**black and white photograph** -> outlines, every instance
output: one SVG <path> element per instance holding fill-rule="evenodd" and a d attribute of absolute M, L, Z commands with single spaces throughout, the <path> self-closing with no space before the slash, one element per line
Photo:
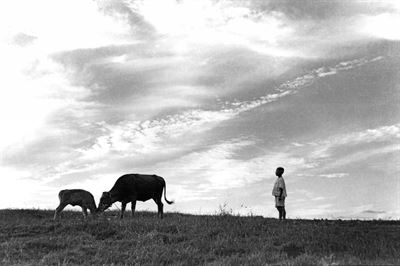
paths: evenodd
<path fill-rule="evenodd" d="M 400 265 L 400 0 L 0 0 L 0 265 L 338 265 Z"/>

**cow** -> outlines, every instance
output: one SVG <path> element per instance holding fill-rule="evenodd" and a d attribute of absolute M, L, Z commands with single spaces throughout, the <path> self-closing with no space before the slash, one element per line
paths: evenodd
<path fill-rule="evenodd" d="M 102 196 L 101 196 L 98 208 L 98 212 L 102 212 L 109 208 L 113 203 L 118 201 L 121 202 L 121 209 L 120 218 L 123 218 L 127 203 L 131 202 L 132 217 L 134 217 L 136 201 L 142 201 L 144 202 L 150 199 L 154 200 L 158 207 L 158 215 L 162 220 L 163 216 L 163 211 L 162 194 L 164 189 L 164 199 L 169 204 L 173 204 L 173 201 L 168 201 L 166 197 L 166 185 L 165 180 L 161 177 L 156 175 L 136 174 L 126 174 L 118 178 L 111 190 L 107 192 L 103 192 Z"/>
<path fill-rule="evenodd" d="M 81 206 L 85 220 L 88 216 L 87 209 L 89 209 L 91 214 L 95 215 L 97 211 L 96 204 L 93 195 L 89 192 L 85 190 L 79 189 L 70 189 L 68 190 L 61 190 L 58 195 L 60 202 L 58 207 L 56 208 L 54 216 L 54 220 L 56 220 L 60 212 L 68 205 L 77 206 Z"/>

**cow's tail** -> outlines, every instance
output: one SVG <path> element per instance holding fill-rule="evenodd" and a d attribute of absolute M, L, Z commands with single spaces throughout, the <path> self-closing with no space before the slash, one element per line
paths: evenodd
<path fill-rule="evenodd" d="M 169 204 L 173 204 L 175 202 L 173 201 L 168 201 L 166 197 L 166 183 L 164 183 L 164 197 L 165 201 Z"/>

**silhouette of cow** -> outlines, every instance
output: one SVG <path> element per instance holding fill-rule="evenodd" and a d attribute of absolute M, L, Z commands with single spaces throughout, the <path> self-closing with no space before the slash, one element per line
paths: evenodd
<path fill-rule="evenodd" d="M 82 209 L 85 220 L 86 219 L 88 214 L 87 211 L 88 208 L 93 216 L 97 211 L 95 201 L 93 195 L 89 192 L 85 190 L 79 189 L 71 189 L 69 190 L 61 190 L 58 195 L 60 202 L 58 207 L 56 208 L 54 216 L 54 220 L 56 220 L 60 212 L 68 205 L 76 206 L 80 206 Z"/>
<path fill-rule="evenodd" d="M 154 200 L 158 207 L 158 215 L 162 220 L 163 216 L 163 211 L 162 194 L 164 189 L 164 199 L 168 204 L 172 204 L 174 201 L 168 201 L 166 197 L 166 185 L 165 181 L 162 177 L 155 175 L 131 174 L 127 174 L 118 178 L 118 179 L 110 191 L 103 193 L 100 199 L 98 211 L 102 212 L 111 206 L 114 202 L 121 201 L 121 212 L 120 217 L 122 220 L 127 203 L 131 202 L 132 217 L 134 216 L 136 201 L 146 201 L 150 199 Z"/>

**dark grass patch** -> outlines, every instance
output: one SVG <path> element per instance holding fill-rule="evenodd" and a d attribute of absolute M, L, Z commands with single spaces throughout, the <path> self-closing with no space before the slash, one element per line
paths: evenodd
<path fill-rule="evenodd" d="M 27 210 L 0 210 L 0 236 L 0 265 L 163 265 L 266 265 L 349 265 L 400 264 L 400 221 L 343 221 L 321 220 L 289 220 L 282 222 L 275 219 L 267 219 L 260 217 L 244 217 L 229 215 L 202 216 L 167 213 L 164 220 L 158 219 L 156 213 L 138 212 L 133 220 L 128 214 L 122 221 L 118 217 L 118 212 L 107 212 L 96 219 L 83 220 L 80 212 L 65 212 L 61 220 L 56 222 L 52 221 L 53 211 Z"/>

